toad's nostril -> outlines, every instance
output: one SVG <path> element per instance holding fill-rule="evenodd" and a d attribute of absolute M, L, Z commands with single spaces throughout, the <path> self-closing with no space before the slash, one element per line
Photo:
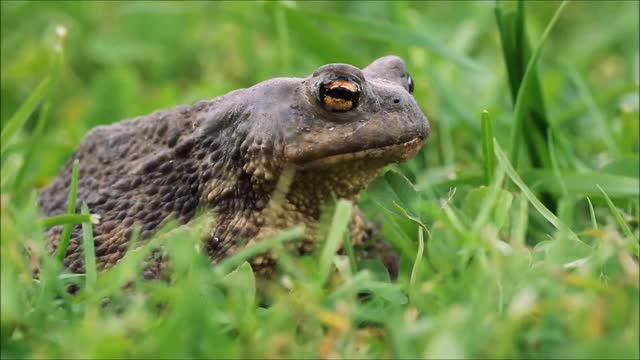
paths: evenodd
<path fill-rule="evenodd" d="M 394 99 L 393 102 L 394 104 L 398 104 L 400 101 L 400 99 Z"/>

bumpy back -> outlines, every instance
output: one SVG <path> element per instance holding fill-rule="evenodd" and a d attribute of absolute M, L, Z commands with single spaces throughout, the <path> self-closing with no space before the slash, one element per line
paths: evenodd
<path fill-rule="evenodd" d="M 76 208 L 78 212 L 82 202 L 86 202 L 91 212 L 101 215 L 101 222 L 94 227 L 96 254 L 100 267 L 113 264 L 122 257 L 127 249 L 133 223 L 142 224 L 141 238 L 149 237 L 164 221 L 173 218 L 183 222 L 189 220 L 195 214 L 203 181 L 202 176 L 212 176 L 204 171 L 199 161 L 207 155 L 199 140 L 197 128 L 202 120 L 196 116 L 202 108 L 208 106 L 207 101 L 197 104 L 153 113 L 147 116 L 95 128 L 87 135 L 57 178 L 40 193 L 40 208 L 46 216 L 62 214 L 66 211 L 73 160 L 79 159 L 80 173 Z M 64 265 L 74 272 L 84 272 L 80 226 L 74 226 Z M 62 227 L 58 226 L 48 231 L 49 249 L 53 253 L 58 245 Z"/>

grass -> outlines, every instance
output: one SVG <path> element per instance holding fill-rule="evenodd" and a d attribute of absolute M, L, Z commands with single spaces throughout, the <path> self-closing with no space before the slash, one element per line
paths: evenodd
<path fill-rule="evenodd" d="M 638 99 L 638 2 L 555 2 L 375 2 L 321 3 L 291 2 L 233 3 L 1 2 L 1 213 L 0 354 L 1 358 L 256 358 L 271 357 L 318 358 L 639 358 L 639 257 L 640 187 Z M 356 261 L 345 233 L 351 205 L 339 200 L 324 223 L 316 256 L 291 257 L 283 243 L 298 238 L 303 228 L 295 227 L 212 266 L 196 245 L 212 221 L 203 215 L 186 226 L 169 225 L 150 241 L 133 245 L 125 258 L 112 269 L 95 272 L 95 254 L 86 252 L 87 276 L 67 274 L 58 260 L 46 252 L 44 230 L 53 225 L 81 223 L 84 242 L 92 242 L 91 210 L 82 205 L 80 213 L 43 218 L 37 209 L 37 190 L 52 179 L 90 128 L 184 103 L 209 98 L 276 76 L 305 76 L 324 63 L 345 62 L 361 67 L 387 53 L 405 58 L 416 84 L 415 96 L 432 123 L 433 133 L 424 149 L 409 162 L 388 167 L 361 197 L 361 209 L 376 222 L 401 257 L 399 278 L 393 283 L 378 261 Z M 139 263 L 159 245 L 172 256 L 170 281 L 138 281 Z M 256 277 L 245 260 L 267 248 L 277 254 L 282 277 L 268 283 Z M 29 253 L 41 259 L 39 279 L 33 280 Z M 71 283 L 80 289 L 73 297 L 64 290 Z M 348 248 L 345 255 L 335 254 L 341 242 Z"/>

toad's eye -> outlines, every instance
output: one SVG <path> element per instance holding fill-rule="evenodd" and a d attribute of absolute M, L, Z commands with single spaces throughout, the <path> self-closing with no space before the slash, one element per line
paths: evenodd
<path fill-rule="evenodd" d="M 407 74 L 407 84 L 409 92 L 409 93 L 413 93 L 414 91 L 414 83 L 413 79 L 410 74 Z"/>
<path fill-rule="evenodd" d="M 358 106 L 361 92 L 359 84 L 349 79 L 340 78 L 324 81 L 319 84 L 318 93 L 318 98 L 325 109 L 334 112 L 344 112 L 352 110 Z"/>

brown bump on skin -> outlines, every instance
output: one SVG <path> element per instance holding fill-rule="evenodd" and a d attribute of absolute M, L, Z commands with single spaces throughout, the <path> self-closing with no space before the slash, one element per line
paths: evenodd
<path fill-rule="evenodd" d="M 116 226 L 116 225 L 115 221 L 107 221 L 101 224 L 101 231 L 105 233 L 108 233 L 112 231 Z"/>
<path fill-rule="evenodd" d="M 119 211 L 115 217 L 116 220 L 124 220 L 127 216 L 127 212 L 125 211 L 121 211 L 120 213 Z"/>
<path fill-rule="evenodd" d="M 177 129 L 173 129 L 171 133 L 169 135 L 168 133 L 167 145 L 170 147 L 174 147 L 177 143 L 180 136 L 180 131 Z"/>
<path fill-rule="evenodd" d="M 107 255 L 108 253 L 109 248 L 109 244 L 106 242 L 104 243 L 103 243 L 96 248 L 95 251 L 97 257 L 101 257 Z"/>
<path fill-rule="evenodd" d="M 128 243 L 123 243 L 119 245 L 117 249 L 118 251 L 119 252 L 125 254 L 128 248 Z"/>
<path fill-rule="evenodd" d="M 215 163 L 211 169 L 211 170 L 213 173 L 217 173 L 221 172 L 224 165 L 222 162 L 217 162 L 219 163 Z M 204 179 L 207 180 L 208 180 L 208 178 Z"/>

